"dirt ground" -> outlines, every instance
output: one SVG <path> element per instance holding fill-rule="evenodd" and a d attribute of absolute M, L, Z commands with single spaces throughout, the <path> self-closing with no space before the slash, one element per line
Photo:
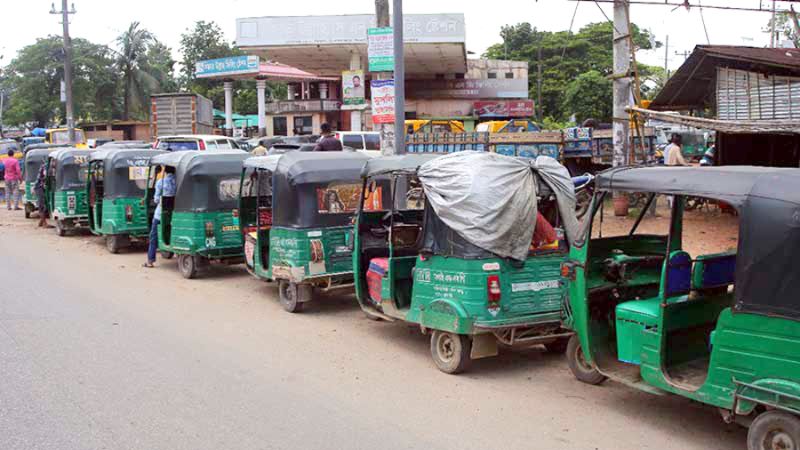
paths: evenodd
<path fill-rule="evenodd" d="M 683 223 L 683 247 L 692 257 L 731 250 L 736 250 L 738 242 L 738 217 L 723 211 L 718 207 L 713 205 L 692 211 L 685 211 Z M 627 217 L 614 217 L 612 204 L 609 202 L 604 208 L 602 231 L 604 236 L 614 236 L 628 234 L 639 213 L 639 209 L 631 209 Z M 665 198 L 659 198 L 655 217 L 647 214 L 637 229 L 637 234 L 668 234 L 670 211 Z M 599 230 L 597 218 L 595 218 L 593 236 L 597 237 Z"/>

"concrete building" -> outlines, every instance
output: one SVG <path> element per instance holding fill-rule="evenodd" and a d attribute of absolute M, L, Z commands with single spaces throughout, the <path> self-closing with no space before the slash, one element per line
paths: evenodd
<path fill-rule="evenodd" d="M 333 127 L 342 130 L 369 130 L 373 128 L 370 110 L 370 81 L 378 76 L 367 69 L 367 29 L 375 25 L 374 15 L 343 15 L 339 16 L 272 17 L 240 18 L 236 24 L 236 42 L 240 49 L 261 60 L 290 66 L 304 73 L 304 79 L 288 80 L 288 99 L 267 101 L 264 111 L 266 133 L 272 135 L 317 134 L 322 121 L 331 123 Z M 533 102 L 528 99 L 528 69 L 527 62 L 468 59 L 465 44 L 464 14 L 410 14 L 404 16 L 404 27 L 406 75 L 406 118 L 479 116 L 494 117 L 529 117 L 533 115 Z M 344 71 L 356 71 L 363 83 L 364 101 L 350 102 L 342 87 Z"/>

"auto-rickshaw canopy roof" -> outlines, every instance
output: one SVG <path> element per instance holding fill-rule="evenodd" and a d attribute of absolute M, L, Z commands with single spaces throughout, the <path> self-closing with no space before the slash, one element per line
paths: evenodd
<path fill-rule="evenodd" d="M 39 170 L 41 166 L 47 158 L 50 153 L 56 151 L 56 148 L 37 148 L 30 151 L 26 150 L 24 162 L 25 182 L 33 182 L 37 179 Z"/>
<path fill-rule="evenodd" d="M 334 151 L 330 152 L 300 152 L 294 151 L 282 155 L 273 174 L 273 226 L 300 228 L 317 228 L 349 225 L 353 212 L 349 211 L 338 213 L 321 212 L 319 207 L 320 189 L 327 189 L 330 184 L 335 183 L 361 185 L 360 173 L 363 167 L 370 157 L 357 152 Z"/>
<path fill-rule="evenodd" d="M 25 147 L 23 152 L 26 156 L 29 152 L 34 150 L 49 149 L 65 148 L 69 147 L 69 144 L 56 144 L 40 143 L 35 144 L 31 144 Z"/>
<path fill-rule="evenodd" d="M 266 170 L 270 172 L 274 172 L 277 166 L 279 159 L 284 155 L 268 155 L 266 156 L 259 156 L 247 158 L 244 162 L 244 167 L 252 169 L 259 169 Z"/>
<path fill-rule="evenodd" d="M 651 167 L 610 169 L 598 175 L 596 181 L 598 189 L 646 192 L 704 197 L 723 201 L 736 208 L 740 215 L 736 271 L 734 311 L 751 312 L 800 319 L 800 301 L 796 298 L 800 289 L 800 275 L 797 270 L 797 256 L 800 249 L 800 169 L 744 166 L 724 166 L 720 167 Z"/>
<path fill-rule="evenodd" d="M 371 177 L 393 173 L 415 173 L 421 165 L 431 160 L 442 156 L 442 154 L 432 153 L 409 153 L 411 154 L 389 156 L 374 158 L 367 162 L 362 171 L 362 177 Z"/>
<path fill-rule="evenodd" d="M 250 157 L 249 153 L 240 150 L 224 151 L 208 151 L 189 151 L 169 152 L 153 157 L 150 162 L 151 166 L 161 165 L 170 166 L 176 169 L 175 173 L 177 190 L 175 202 L 175 210 L 200 212 L 205 211 L 221 211 L 235 208 L 238 199 L 239 183 L 244 160 Z"/>
<path fill-rule="evenodd" d="M 90 155 L 90 162 L 103 165 L 103 181 L 104 185 L 103 196 L 109 199 L 141 196 L 144 191 L 144 179 L 135 178 L 140 174 L 129 169 L 133 167 L 147 168 L 151 158 L 165 152 L 146 147 L 142 148 L 133 148 L 113 147 L 95 151 Z"/>
<path fill-rule="evenodd" d="M 87 166 L 92 150 L 84 149 L 71 148 L 61 148 L 49 154 L 49 158 L 56 161 L 55 184 L 56 189 L 62 190 L 69 189 L 77 189 L 84 188 L 85 178 L 82 178 L 81 169 Z"/>
<path fill-rule="evenodd" d="M 97 151 L 116 148 L 139 149 L 153 149 L 153 146 L 143 141 L 113 141 L 97 147 Z"/>
<path fill-rule="evenodd" d="M 463 151 L 445 155 L 422 164 L 417 171 L 417 176 L 423 187 L 427 203 L 446 226 L 471 244 L 501 257 L 521 261 L 527 258 L 536 222 L 538 202 L 537 190 L 540 182 L 546 184 L 555 197 L 568 241 L 573 243 L 579 232 L 579 226 L 575 213 L 575 196 L 573 183 L 566 168 L 553 158 L 543 156 L 533 159 L 512 157 L 490 152 L 472 151 Z"/>

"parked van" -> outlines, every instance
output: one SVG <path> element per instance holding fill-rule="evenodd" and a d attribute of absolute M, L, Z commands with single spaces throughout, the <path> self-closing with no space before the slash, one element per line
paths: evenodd
<path fill-rule="evenodd" d="M 341 131 L 337 131 L 334 136 L 341 141 L 343 146 L 351 148 L 354 150 L 380 150 L 380 132 Z"/>
<path fill-rule="evenodd" d="M 177 135 L 175 136 L 162 136 L 157 138 L 154 148 L 167 151 L 200 150 L 239 150 L 240 148 L 236 140 L 230 137 L 213 135 Z"/>

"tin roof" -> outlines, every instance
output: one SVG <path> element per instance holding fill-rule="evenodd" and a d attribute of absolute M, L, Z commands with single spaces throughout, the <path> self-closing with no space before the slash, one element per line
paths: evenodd
<path fill-rule="evenodd" d="M 772 48 L 762 48 L 739 46 L 697 46 L 681 67 L 672 75 L 648 108 L 655 110 L 677 110 L 702 109 L 709 105 L 713 99 L 717 67 L 724 67 L 745 70 L 769 75 L 800 76 L 800 49 Z"/>

